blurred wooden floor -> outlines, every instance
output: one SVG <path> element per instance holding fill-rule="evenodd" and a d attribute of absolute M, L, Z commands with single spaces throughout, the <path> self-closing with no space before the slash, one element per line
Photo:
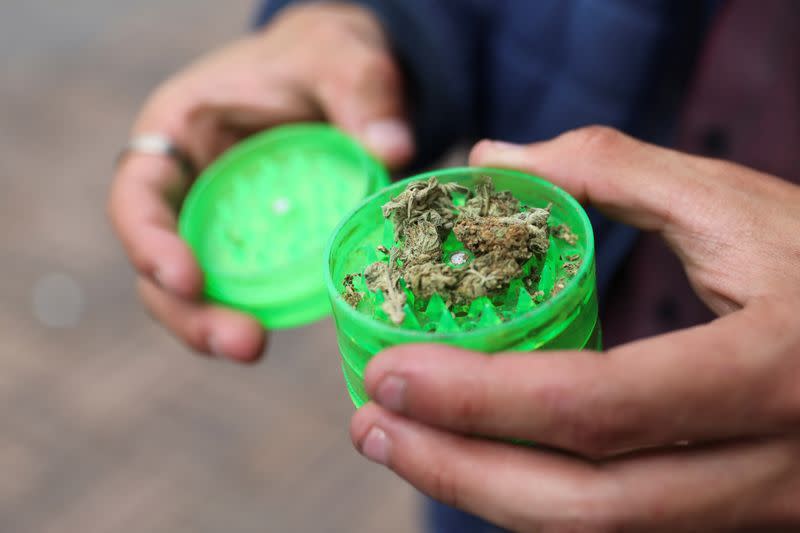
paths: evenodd
<path fill-rule="evenodd" d="M 187 60 L 242 32 L 252 5 L 249 1 L 169 0 L 48 2 L 44 0 L 4 0 L 0 5 L 0 217 L 0 533 L 361 532 L 403 532 L 416 530 L 416 494 L 393 476 L 361 459 L 352 449 L 347 432 L 350 408 L 339 372 L 332 325 L 327 321 L 304 330 L 275 334 L 267 362 L 255 368 L 240 368 L 222 362 L 195 358 L 147 319 L 135 302 L 131 273 L 104 219 L 104 202 L 113 158 L 141 101 L 155 84 Z"/>

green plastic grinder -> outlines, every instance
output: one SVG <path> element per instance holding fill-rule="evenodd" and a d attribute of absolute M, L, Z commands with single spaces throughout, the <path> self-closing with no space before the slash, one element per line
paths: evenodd
<path fill-rule="evenodd" d="M 268 329 L 292 328 L 313 322 L 331 313 L 324 278 L 323 253 L 333 231 L 343 217 L 364 199 L 389 183 L 388 172 L 355 141 L 335 128 L 322 124 L 301 124 L 278 127 L 251 137 L 228 151 L 204 171 L 190 191 L 180 213 L 179 232 L 192 249 L 205 277 L 205 294 L 209 299 L 252 314 Z"/>
<path fill-rule="evenodd" d="M 563 190 L 539 178 L 514 171 L 485 168 L 453 168 L 423 174 L 395 184 L 370 197 L 345 219 L 334 233 L 327 252 L 326 281 L 332 304 L 345 379 L 352 400 L 358 408 L 369 400 L 363 384 L 364 368 L 374 355 L 388 347 L 408 343 L 440 343 L 488 353 L 548 349 L 601 349 L 601 336 L 598 318 L 593 232 L 587 215 L 578 202 Z M 485 297 L 474 301 L 462 316 L 452 314 L 435 294 L 429 301 L 407 303 L 405 307 L 406 320 L 399 326 L 391 324 L 370 306 L 369 297 L 355 309 L 343 299 L 343 280 L 346 275 L 363 271 L 365 267 L 377 259 L 375 249 L 377 245 L 391 246 L 393 238 L 391 224 L 382 218 L 381 206 L 404 190 L 409 181 L 425 180 L 435 175 L 441 182 L 457 182 L 472 189 L 485 176 L 491 176 L 498 191 L 509 190 L 527 207 L 545 207 L 551 203 L 550 227 L 566 223 L 577 237 L 572 244 L 551 235 L 549 248 L 543 264 L 537 289 L 551 296 L 538 303 L 521 282 L 514 282 L 507 292 L 493 301 Z M 565 273 L 569 257 L 580 257 L 580 266 L 575 273 Z M 558 282 L 563 282 L 563 290 L 554 290 Z"/>
<path fill-rule="evenodd" d="M 179 232 L 191 247 L 205 275 L 205 294 L 209 299 L 254 315 L 268 329 L 300 327 L 333 313 L 346 384 L 353 403 L 358 407 L 369 401 L 363 385 L 364 369 L 371 358 L 385 348 L 404 343 L 442 343 L 488 353 L 545 349 L 601 349 L 598 319 L 593 232 L 585 211 L 568 193 L 540 178 L 509 170 L 478 168 L 452 168 L 419 175 L 389 186 L 388 171 L 354 140 L 330 125 L 316 124 L 280 126 L 247 139 L 224 154 L 201 175 L 189 193 L 180 214 Z M 436 295 L 428 301 L 408 301 L 404 324 L 392 325 L 368 302 L 353 309 L 343 298 L 345 275 L 361 272 L 376 259 L 377 246 L 392 246 L 392 225 L 382 217 L 381 205 L 404 190 L 408 182 L 432 177 L 473 188 L 483 176 L 491 176 L 498 190 L 510 190 L 526 207 L 552 206 L 550 225 L 567 224 L 578 239 L 571 244 L 552 235 L 537 289 L 551 296 L 539 300 L 520 283 L 513 283 L 506 293 L 492 300 L 481 298 L 460 314 L 450 313 Z M 564 272 L 568 257 L 580 257 L 580 267 L 567 276 Z M 558 282 L 564 282 L 562 290 L 552 291 Z"/>

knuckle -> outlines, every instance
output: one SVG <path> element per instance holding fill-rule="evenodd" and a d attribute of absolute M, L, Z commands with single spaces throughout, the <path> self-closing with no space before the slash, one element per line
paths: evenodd
<path fill-rule="evenodd" d="M 635 523 L 635 514 L 630 512 L 629 505 L 631 498 L 626 495 L 623 486 L 616 481 L 608 478 L 603 474 L 597 473 L 576 480 L 570 491 L 565 491 L 560 498 L 551 505 L 536 512 L 526 511 L 513 512 L 507 516 L 507 524 L 514 531 L 526 531 L 541 533 L 570 533 L 575 532 L 612 533 L 630 530 Z M 635 529 L 643 531 L 647 529 Z"/>
<path fill-rule="evenodd" d="M 467 434 L 471 434 L 479 432 L 483 421 L 490 417 L 489 394 L 486 386 L 479 381 L 462 393 L 455 395 L 452 399 L 452 406 L 449 413 L 450 420 L 446 421 L 453 427 L 457 427 Z"/>
<path fill-rule="evenodd" d="M 577 452 L 591 459 L 599 459 L 634 443 L 636 439 L 632 428 L 639 427 L 635 422 L 631 422 L 631 416 L 622 409 L 617 409 L 601 407 L 588 414 L 577 416 L 567 438 Z"/>
<path fill-rule="evenodd" d="M 203 353 L 207 351 L 206 334 L 206 329 L 201 321 L 196 318 L 191 318 L 187 320 L 182 332 L 179 332 L 185 343 L 196 352 Z"/>
<path fill-rule="evenodd" d="M 208 352 L 207 337 L 207 328 L 204 322 L 200 317 L 190 315 L 179 320 L 181 321 L 176 323 L 172 322 L 168 323 L 164 322 L 167 327 L 192 350 L 199 354 Z"/>
<path fill-rule="evenodd" d="M 483 400 L 478 397 L 474 397 L 471 393 L 461 396 L 456 400 L 452 410 L 453 421 L 459 425 L 466 433 L 472 433 L 478 425 L 477 421 L 483 417 L 484 411 Z M 479 393 L 474 396 L 481 396 Z"/>
<path fill-rule="evenodd" d="M 446 466 L 439 466 L 430 472 L 429 477 L 428 484 L 430 495 L 439 500 L 446 505 L 453 507 L 458 507 L 461 499 L 458 487 L 453 474 L 448 470 Z"/>
<path fill-rule="evenodd" d="M 361 74 L 362 78 L 373 79 L 378 79 L 385 83 L 396 83 L 398 80 L 398 72 L 393 60 L 387 54 L 375 51 L 371 51 L 362 59 L 361 70 Z"/>
<path fill-rule="evenodd" d="M 622 148 L 627 137 L 617 130 L 607 126 L 597 125 L 591 125 L 568 132 L 564 134 L 564 141 L 572 144 L 579 150 L 591 154 L 600 155 L 617 152 Z"/>
<path fill-rule="evenodd" d="M 154 268 L 153 263 L 150 257 L 138 247 L 131 247 L 128 253 L 129 260 L 135 271 L 139 274 L 149 278 L 154 276 Z"/>
<path fill-rule="evenodd" d="M 164 307 L 163 295 L 160 294 L 161 289 L 152 282 L 140 276 L 137 281 L 137 293 L 146 313 L 151 319 L 167 328 L 190 348 L 197 353 L 205 353 L 207 349 L 207 328 L 204 320 L 200 316 L 189 314 L 181 317 L 169 316 L 169 312 Z"/>
<path fill-rule="evenodd" d="M 629 423 L 636 414 L 623 402 L 609 400 L 603 390 L 596 385 L 587 387 L 583 384 L 577 383 L 552 383 L 538 390 L 532 401 L 548 413 L 548 427 L 556 432 L 553 444 L 565 447 L 589 458 L 599 458 L 618 448 L 629 437 L 630 427 L 637 427 Z"/>
<path fill-rule="evenodd" d="M 344 79 L 339 75 L 325 76 L 315 79 L 315 92 L 323 102 L 339 102 L 346 98 L 350 91 Z"/>
<path fill-rule="evenodd" d="M 370 52 L 357 52 L 345 68 L 338 68 L 333 65 L 327 67 L 328 71 L 316 80 L 316 92 L 324 102 L 340 107 L 349 102 L 352 106 L 357 102 L 359 108 L 379 106 L 381 108 L 395 108 L 400 102 L 394 98 L 400 93 L 402 83 L 400 75 L 390 59 L 382 54 Z"/>
<path fill-rule="evenodd" d="M 349 90 L 354 89 L 360 91 L 372 89 L 379 90 L 384 93 L 395 92 L 400 84 L 400 75 L 391 58 L 385 54 L 369 50 L 356 53 L 351 63 L 352 67 L 338 70 L 339 85 L 342 89 Z"/>

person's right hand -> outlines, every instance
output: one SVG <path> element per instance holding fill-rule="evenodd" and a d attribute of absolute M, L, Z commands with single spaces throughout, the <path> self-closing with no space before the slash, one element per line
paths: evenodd
<path fill-rule="evenodd" d="M 401 165 L 413 156 L 413 141 L 405 116 L 401 74 L 393 59 L 381 25 L 369 11 L 342 3 L 313 3 L 287 9 L 259 33 L 243 39 L 199 61 L 163 84 L 149 99 L 134 126 L 132 134 L 155 133 L 166 135 L 189 154 L 199 168 L 205 167 L 231 145 L 247 135 L 288 121 L 327 120 L 358 138 L 390 167 Z M 194 350 L 245 362 L 257 360 L 263 349 L 266 335 L 254 318 L 201 301 L 203 276 L 189 248 L 176 233 L 176 211 L 190 184 L 175 163 L 162 156 L 130 154 L 120 163 L 109 198 L 109 215 L 139 276 L 139 293 L 149 311 Z"/>
<path fill-rule="evenodd" d="M 543 176 L 617 221 L 660 234 L 680 259 L 695 291 L 720 317 L 709 323 L 625 344 L 604 352 L 560 351 L 485 355 L 442 345 L 398 345 L 372 358 L 364 373 L 365 389 L 372 400 L 353 417 L 350 435 L 363 455 L 388 467 L 428 495 L 514 531 L 800 531 L 800 314 L 800 187 L 733 163 L 693 156 L 646 144 L 608 128 L 592 127 L 563 134 L 556 139 L 524 146 L 485 141 L 474 147 L 469 161 L 473 166 L 511 168 Z M 537 442 L 537 447 L 510 446 L 504 440 Z"/>

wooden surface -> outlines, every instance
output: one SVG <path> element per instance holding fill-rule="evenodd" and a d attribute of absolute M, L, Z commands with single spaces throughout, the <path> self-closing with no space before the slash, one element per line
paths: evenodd
<path fill-rule="evenodd" d="M 404 483 L 360 458 L 352 449 L 346 429 L 352 409 L 345 395 L 331 323 L 274 335 L 267 362 L 248 369 L 195 357 L 148 320 L 135 300 L 131 273 L 105 221 L 104 205 L 112 160 L 141 101 L 157 82 L 193 57 L 243 32 L 252 4 L 246 1 L 178 0 L 74 0 L 66 3 L 40 0 L 4 0 L 0 4 L 0 220 L 0 531 L 4 533 L 187 532 L 415 532 L 417 496 Z"/>

